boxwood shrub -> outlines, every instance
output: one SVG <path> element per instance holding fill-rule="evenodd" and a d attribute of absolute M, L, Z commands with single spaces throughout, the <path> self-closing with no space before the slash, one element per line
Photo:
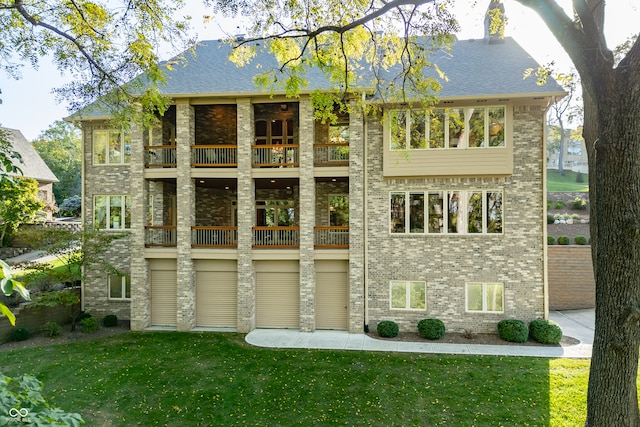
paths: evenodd
<path fill-rule="evenodd" d="M 554 245 L 555 243 L 555 237 L 551 236 L 548 236 L 547 239 L 547 244 L 550 245 Z"/>
<path fill-rule="evenodd" d="M 80 323 L 82 327 L 82 332 L 85 333 L 89 333 L 96 332 L 99 328 L 99 323 L 98 319 L 92 317 L 88 317 L 81 320 Z"/>
<path fill-rule="evenodd" d="M 11 332 L 12 337 L 14 341 L 22 341 L 27 340 L 30 336 L 30 330 L 24 327 L 15 327 Z"/>
<path fill-rule="evenodd" d="M 575 235 L 574 241 L 576 245 L 586 245 L 588 241 L 587 240 L 586 236 L 580 235 L 576 236 Z"/>
<path fill-rule="evenodd" d="M 103 318 L 103 325 L 106 327 L 114 327 L 118 325 L 118 319 L 116 315 L 111 314 L 107 315 Z"/>
<path fill-rule="evenodd" d="M 506 319 L 498 322 L 498 333 L 501 339 L 510 342 L 522 343 L 527 341 L 529 337 L 529 329 L 526 323 L 520 320 L 514 319 Z"/>
<path fill-rule="evenodd" d="M 49 321 L 40 327 L 40 331 L 45 335 L 49 337 L 56 337 L 62 334 L 62 326 L 59 324 L 55 322 Z"/>
<path fill-rule="evenodd" d="M 399 327 L 396 322 L 390 321 L 380 321 L 377 326 L 377 332 L 379 336 L 384 337 L 394 337 L 398 335 L 399 331 Z"/>
<path fill-rule="evenodd" d="M 569 245 L 570 243 L 570 238 L 567 236 L 559 236 L 557 240 L 558 244 L 561 245 Z"/>
<path fill-rule="evenodd" d="M 419 334 L 424 338 L 432 340 L 436 340 L 443 337 L 446 329 L 444 324 L 441 320 L 433 318 L 427 318 L 419 321 L 418 326 Z"/>
<path fill-rule="evenodd" d="M 537 319 L 529 323 L 529 333 L 531 338 L 539 343 L 548 344 L 558 344 L 562 340 L 563 334 L 559 325 L 551 320 Z"/>

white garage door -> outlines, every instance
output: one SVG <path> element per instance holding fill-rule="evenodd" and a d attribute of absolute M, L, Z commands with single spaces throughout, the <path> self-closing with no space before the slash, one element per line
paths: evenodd
<path fill-rule="evenodd" d="M 348 261 L 316 261 L 316 299 L 315 303 L 316 317 L 316 327 L 319 329 L 335 329 L 346 330 L 348 326 Z"/>
<path fill-rule="evenodd" d="M 195 262 L 196 278 L 196 325 L 210 327 L 237 327 L 237 262 L 233 260 L 199 260 Z"/>
<path fill-rule="evenodd" d="M 299 262 L 295 261 L 255 261 L 256 281 L 256 326 L 262 328 L 299 328 L 300 309 Z"/>
<path fill-rule="evenodd" d="M 176 261 L 171 259 L 151 260 L 150 265 L 151 299 L 151 324 L 154 326 L 176 326 L 177 322 L 177 284 Z"/>

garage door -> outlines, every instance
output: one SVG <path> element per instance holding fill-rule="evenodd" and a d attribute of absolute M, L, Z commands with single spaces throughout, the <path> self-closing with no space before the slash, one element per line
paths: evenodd
<path fill-rule="evenodd" d="M 348 261 L 341 261 L 316 261 L 316 328 L 321 329 L 337 329 L 344 330 L 348 328 Z"/>
<path fill-rule="evenodd" d="M 199 260 L 195 262 L 196 278 L 196 325 L 210 327 L 237 327 L 237 262 L 233 260 Z"/>
<path fill-rule="evenodd" d="M 166 260 L 150 260 L 150 267 L 151 295 L 151 322 L 153 326 L 176 326 L 177 322 L 177 286 L 176 261 L 170 259 Z"/>
<path fill-rule="evenodd" d="M 299 264 L 297 261 L 255 261 L 256 281 L 256 326 L 263 328 L 299 328 L 300 309 Z"/>

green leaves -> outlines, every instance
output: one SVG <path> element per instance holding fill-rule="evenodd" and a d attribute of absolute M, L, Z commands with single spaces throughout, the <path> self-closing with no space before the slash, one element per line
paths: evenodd
<path fill-rule="evenodd" d="M 12 278 L 11 267 L 0 259 L 0 289 L 4 295 L 9 296 L 16 292 L 24 299 L 28 301 L 30 300 L 30 296 L 29 292 L 22 283 Z M 13 327 L 15 325 L 15 316 L 8 307 L 0 303 L 0 313 L 4 316 L 8 318 Z"/>

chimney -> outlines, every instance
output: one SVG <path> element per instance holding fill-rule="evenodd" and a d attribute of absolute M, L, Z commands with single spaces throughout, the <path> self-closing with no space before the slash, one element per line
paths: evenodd
<path fill-rule="evenodd" d="M 485 16 L 484 25 L 484 39 L 486 43 L 491 44 L 503 43 L 504 31 L 506 22 L 505 9 L 500 0 L 491 0 Z M 500 24 L 493 30 L 495 30 L 492 34 L 491 27 L 491 23 L 492 19 L 500 19 Z"/>

